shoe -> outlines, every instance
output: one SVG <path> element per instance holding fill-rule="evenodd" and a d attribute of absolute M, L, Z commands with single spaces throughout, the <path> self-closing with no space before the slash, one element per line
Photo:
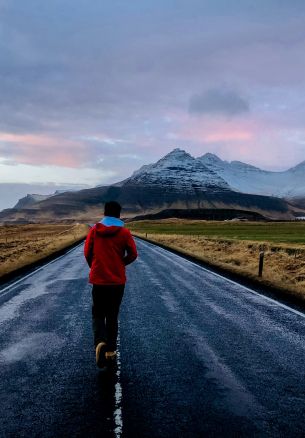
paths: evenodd
<path fill-rule="evenodd" d="M 99 368 L 102 368 L 106 366 L 106 359 L 105 355 L 107 347 L 107 346 L 105 342 L 101 342 L 97 345 L 96 350 L 96 363 Z"/>
<path fill-rule="evenodd" d="M 106 351 L 105 356 L 106 360 L 115 360 L 117 355 L 116 351 Z"/>

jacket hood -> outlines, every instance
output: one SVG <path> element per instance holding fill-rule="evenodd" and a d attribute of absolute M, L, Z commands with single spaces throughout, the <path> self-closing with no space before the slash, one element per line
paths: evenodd
<path fill-rule="evenodd" d="M 124 222 L 117 218 L 108 216 L 105 216 L 100 222 L 95 225 L 96 229 L 96 232 L 100 235 L 109 235 L 107 236 L 113 235 L 119 232 L 122 227 L 124 226 Z"/>
<path fill-rule="evenodd" d="M 118 233 L 122 228 L 121 226 L 105 226 L 105 225 L 101 223 L 97 223 L 95 226 L 95 227 L 97 234 L 102 235 L 109 235 L 107 236 L 113 235 Z"/>
<path fill-rule="evenodd" d="M 109 216 L 104 216 L 104 218 L 99 222 L 106 226 L 117 226 L 122 227 L 124 226 L 124 222 L 118 218 Z"/>

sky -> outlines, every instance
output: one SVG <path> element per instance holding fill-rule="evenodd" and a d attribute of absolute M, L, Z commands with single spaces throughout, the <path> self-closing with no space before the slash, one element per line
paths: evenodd
<path fill-rule="evenodd" d="M 27 193 L 50 193 L 62 188 L 78 189 L 122 180 L 144 164 L 153 162 L 178 146 L 197 157 L 211 151 L 227 161 L 240 160 L 273 171 L 287 169 L 305 160 L 305 2 L 301 0 L 164 0 L 44 0 L 0 0 L 0 208 L 11 207 L 19 197 Z"/>

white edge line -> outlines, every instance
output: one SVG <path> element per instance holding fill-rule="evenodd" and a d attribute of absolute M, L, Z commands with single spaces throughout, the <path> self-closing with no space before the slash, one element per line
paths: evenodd
<path fill-rule="evenodd" d="M 201 265 L 191 261 L 181 255 L 179 255 L 156 244 L 141 239 L 142 242 L 148 243 L 168 253 L 184 259 L 185 260 L 189 263 L 215 276 L 225 280 L 230 283 L 237 285 L 257 296 L 264 298 L 265 300 L 275 304 L 285 309 L 302 317 L 303 318 L 305 318 L 305 314 L 276 300 L 271 298 L 252 289 L 235 281 L 210 270 L 202 266 Z"/>
<path fill-rule="evenodd" d="M 83 244 L 83 242 L 81 242 L 81 243 L 77 245 L 63 254 L 64 255 L 59 256 L 47 263 L 40 267 L 36 269 L 35 269 L 30 273 L 2 289 L 0 289 L 0 298 L 2 295 L 2 293 L 11 288 L 13 288 L 21 282 L 33 275 L 39 271 L 43 269 L 52 263 L 53 263 L 62 258 Z M 40 262 L 38 261 L 37 261 L 38 263 Z"/>
<path fill-rule="evenodd" d="M 113 414 L 114 416 L 115 428 L 114 432 L 116 438 L 120 438 L 122 435 L 123 429 L 122 406 L 122 388 L 120 378 L 120 366 L 121 368 L 120 353 L 119 349 L 120 347 L 120 334 L 118 331 L 117 346 L 117 369 L 116 371 L 117 381 L 115 385 L 115 409 Z M 120 325 L 119 322 L 118 325 Z"/>

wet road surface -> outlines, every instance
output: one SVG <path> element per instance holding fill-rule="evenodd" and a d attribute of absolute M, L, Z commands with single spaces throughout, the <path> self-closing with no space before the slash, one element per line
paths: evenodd
<path fill-rule="evenodd" d="M 0 290 L 0 437 L 136 437 L 143 438 L 166 437 L 263 436 L 290 437 L 305 436 L 305 319 L 302 313 L 275 302 L 165 250 L 143 241 L 138 241 L 139 259 L 128 268 L 128 281 L 121 309 L 118 365 L 103 373 L 95 368 L 91 329 L 91 287 L 87 282 L 88 269 L 82 255 L 82 245 L 13 284 Z"/>

